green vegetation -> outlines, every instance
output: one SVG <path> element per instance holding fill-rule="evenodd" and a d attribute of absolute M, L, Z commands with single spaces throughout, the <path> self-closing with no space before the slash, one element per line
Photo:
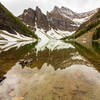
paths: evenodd
<path fill-rule="evenodd" d="M 92 41 L 92 45 L 87 45 L 87 46 L 77 42 L 73 42 L 72 45 L 76 48 L 78 52 L 90 62 L 92 63 L 90 64 L 93 64 L 96 69 L 100 72 L 100 66 L 99 68 L 100 64 L 100 44 L 97 42 Z M 87 42 L 87 44 L 88 44 L 88 43 Z"/>
<path fill-rule="evenodd" d="M 99 37 L 100 39 L 100 27 L 99 27 L 97 28 L 96 29 L 95 34 L 93 36 L 93 40 L 98 40 L 99 38 L 99 42 L 100 41 Z"/>
<path fill-rule="evenodd" d="M 97 20 L 97 21 L 93 23 L 88 25 L 88 26 L 77 31 L 72 35 L 64 38 L 61 40 L 71 39 L 75 39 L 79 37 L 92 29 L 96 27 L 100 24 L 100 20 Z M 97 28 L 96 31 L 95 35 L 93 37 L 94 40 L 100 38 L 100 28 Z"/>
<path fill-rule="evenodd" d="M 31 36 L 31 37 L 37 38 L 37 36 L 31 30 L 29 30 L 25 24 L 23 24 L 23 22 L 21 22 L 20 19 L 11 14 L 5 7 L 0 3 L 0 12 L 2 16 L 0 16 L 2 19 L 0 19 L 0 24 L 3 26 L 3 28 L 12 29 L 22 34 L 27 36 Z M 5 20 L 5 23 L 3 23 L 3 21 L 4 19 L 7 19 Z M 2 16 L 4 16 L 2 17 Z M 5 18 L 3 19 L 3 18 Z"/>
<path fill-rule="evenodd" d="M 94 28 L 98 25 L 100 24 L 100 20 L 96 21 L 95 23 L 91 24 L 84 28 L 79 30 L 74 34 L 73 35 L 68 37 L 68 39 L 75 39 L 89 31 L 93 28 Z"/>

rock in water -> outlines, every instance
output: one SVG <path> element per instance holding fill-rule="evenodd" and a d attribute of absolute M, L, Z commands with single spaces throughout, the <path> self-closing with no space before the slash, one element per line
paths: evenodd
<path fill-rule="evenodd" d="M 11 99 L 13 100 L 24 100 L 24 97 L 15 97 L 13 98 Z"/>

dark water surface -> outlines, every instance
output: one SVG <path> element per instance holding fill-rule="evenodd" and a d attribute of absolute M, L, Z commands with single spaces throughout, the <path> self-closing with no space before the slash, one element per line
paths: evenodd
<path fill-rule="evenodd" d="M 38 43 L 32 43 L 20 46 L 17 45 L 17 47 L 15 46 L 0 44 L 0 100 L 100 100 L 100 44 L 95 42 L 90 42 L 86 43 L 82 42 L 78 43 L 74 42 L 70 43 L 65 43 L 61 41 L 55 41 L 51 40 L 44 44 Z"/>

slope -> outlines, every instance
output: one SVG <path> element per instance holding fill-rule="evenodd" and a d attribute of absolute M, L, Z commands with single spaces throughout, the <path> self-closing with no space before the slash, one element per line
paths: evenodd
<path fill-rule="evenodd" d="M 29 30 L 25 24 L 22 24 L 24 23 L 20 21 L 19 18 L 15 17 L 12 13 L 7 10 L 9 9 L 6 9 L 0 2 L 0 30 L 4 30 L 12 34 L 16 34 L 17 33 L 22 34 L 26 36 L 30 36 L 36 38 L 38 37 L 30 30 Z"/>

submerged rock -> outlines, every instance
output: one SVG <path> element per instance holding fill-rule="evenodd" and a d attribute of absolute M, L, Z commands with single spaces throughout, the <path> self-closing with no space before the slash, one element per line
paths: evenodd
<path fill-rule="evenodd" d="M 23 67 L 28 65 L 31 64 L 32 60 L 33 61 L 32 57 L 31 59 L 25 60 L 23 59 L 19 61 L 19 64 L 23 66 Z"/>
<path fill-rule="evenodd" d="M 15 93 L 13 91 L 9 93 L 9 96 L 14 97 L 15 95 Z"/>
<path fill-rule="evenodd" d="M 1 100 L 1 99 L 3 96 L 2 92 L 1 94 L 0 92 L 0 100 Z"/>
<path fill-rule="evenodd" d="M 13 100 L 24 100 L 24 97 L 15 97 L 13 98 L 11 99 Z"/>

